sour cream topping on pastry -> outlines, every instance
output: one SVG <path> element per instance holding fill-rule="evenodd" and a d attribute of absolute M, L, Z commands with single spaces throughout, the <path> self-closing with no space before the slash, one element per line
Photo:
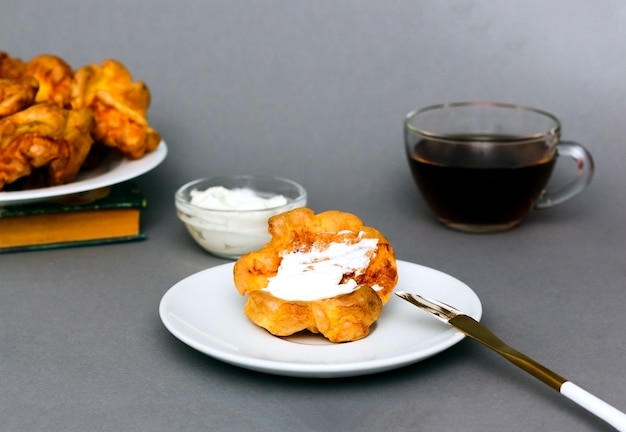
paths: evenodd
<path fill-rule="evenodd" d="M 258 195 L 253 189 L 243 188 L 230 189 L 220 186 L 216 186 L 203 190 L 193 190 L 190 194 L 192 204 L 205 209 L 216 210 L 259 210 L 277 207 L 287 203 L 287 199 L 282 195 L 277 195 L 267 198 Z"/>
<path fill-rule="evenodd" d="M 378 239 L 366 238 L 362 237 L 360 232 L 359 241 L 354 243 L 336 242 L 330 243 L 328 247 L 322 250 L 314 248 L 307 251 L 291 251 L 283 254 L 276 276 L 269 278 L 268 286 L 263 289 L 278 298 L 289 301 L 311 301 L 325 299 L 352 292 L 357 288 L 357 282 L 353 279 L 343 280 L 345 275 L 350 274 L 357 276 L 363 273 L 369 265 L 371 256 L 377 249 Z"/>

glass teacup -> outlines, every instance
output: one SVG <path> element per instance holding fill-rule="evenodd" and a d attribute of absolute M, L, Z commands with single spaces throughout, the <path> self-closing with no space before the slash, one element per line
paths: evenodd
<path fill-rule="evenodd" d="M 558 119 L 550 113 L 536 109 L 515 105 L 487 102 L 464 102 L 431 106 L 408 113 L 404 122 L 406 155 L 415 181 L 425 201 L 441 223 L 453 229 L 472 232 L 491 232 L 507 230 L 517 225 L 533 208 L 542 209 L 553 207 L 580 193 L 593 178 L 594 166 L 592 155 L 579 143 L 560 140 L 561 125 Z M 575 160 L 577 169 L 571 181 L 555 191 L 545 190 L 559 156 L 566 156 Z"/>

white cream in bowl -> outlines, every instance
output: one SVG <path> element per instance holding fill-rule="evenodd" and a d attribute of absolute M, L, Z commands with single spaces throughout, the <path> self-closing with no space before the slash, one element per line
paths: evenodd
<path fill-rule="evenodd" d="M 193 190 L 190 192 L 192 204 L 204 209 L 221 210 L 259 210 L 282 206 L 287 204 L 287 199 L 282 195 L 276 195 L 269 198 L 262 197 L 256 194 L 252 189 L 242 188 L 228 189 L 222 186 L 216 186 L 203 190 Z"/>
<path fill-rule="evenodd" d="M 268 231 L 268 219 L 273 216 L 298 207 L 306 206 L 306 191 L 298 184 L 283 178 L 259 176 L 230 176 L 211 179 L 204 179 L 191 182 L 181 188 L 175 195 L 178 216 L 185 224 L 192 237 L 205 249 L 215 255 L 235 259 L 248 252 L 260 249 L 270 238 Z"/>

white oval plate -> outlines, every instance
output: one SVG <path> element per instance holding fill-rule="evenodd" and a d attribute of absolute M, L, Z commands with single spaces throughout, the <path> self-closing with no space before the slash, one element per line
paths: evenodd
<path fill-rule="evenodd" d="M 161 141 L 156 150 L 137 160 L 131 160 L 118 156 L 109 158 L 97 168 L 80 172 L 73 182 L 63 185 L 20 191 L 12 191 L 0 192 L 0 206 L 5 205 L 25 204 L 25 203 L 41 201 L 96 189 L 123 182 L 137 177 L 155 168 L 165 159 L 168 150 L 165 141 Z"/>
<path fill-rule="evenodd" d="M 189 346 L 221 361 L 244 368 L 277 375 L 330 378 L 371 374 L 409 365 L 439 353 L 462 340 L 464 335 L 425 312 L 395 296 L 390 299 L 369 336 L 355 342 L 332 344 L 319 335 L 302 335 L 286 338 L 276 337 L 250 322 L 243 312 L 244 299 L 233 285 L 233 262 L 204 270 L 181 280 L 167 291 L 160 302 L 159 311 L 162 322 L 171 333 Z M 443 301 L 479 320 L 482 315 L 482 305 L 474 291 L 462 282 L 440 271 L 408 262 L 398 261 L 399 282 L 395 289 L 424 295 Z"/>

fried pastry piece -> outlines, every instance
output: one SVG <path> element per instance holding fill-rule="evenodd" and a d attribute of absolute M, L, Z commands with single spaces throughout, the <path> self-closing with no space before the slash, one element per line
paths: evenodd
<path fill-rule="evenodd" d="M 270 241 L 258 251 L 249 253 L 237 260 L 233 271 L 235 287 L 243 295 L 247 295 L 244 312 L 252 322 L 278 336 L 285 336 L 304 330 L 320 333 L 333 342 L 353 341 L 367 336 L 373 323 L 378 319 L 384 305 L 389 299 L 397 282 L 397 266 L 394 252 L 388 240 L 375 228 L 365 226 L 361 220 L 353 214 L 336 211 L 329 211 L 315 215 L 309 208 L 300 208 L 269 218 Z M 328 275 L 332 275 L 332 281 L 329 285 Z"/>
<path fill-rule="evenodd" d="M 94 64 L 81 67 L 75 73 L 76 82 L 72 94 L 72 106 L 77 109 L 84 108 L 90 108 L 93 112 L 96 120 L 96 124 L 93 134 L 95 140 L 118 150 L 127 157 L 133 159 L 139 159 L 146 153 L 156 149 L 161 139 L 160 134 L 150 126 L 146 115 L 150 104 L 150 93 L 146 84 L 140 81 L 133 81 L 130 73 L 124 65 L 116 60 L 109 59 L 104 61 L 102 66 Z"/>
<path fill-rule="evenodd" d="M 25 68 L 25 64 L 22 60 L 18 58 L 12 57 L 6 52 L 0 51 L 0 78 L 7 79 L 17 79 L 22 77 Z"/>
<path fill-rule="evenodd" d="M 7 79 L 0 78 L 0 118 L 13 114 L 30 106 L 35 102 L 35 98 L 39 87 L 38 81 L 31 77 L 23 77 L 25 78 Z"/>
<path fill-rule="evenodd" d="M 44 54 L 35 57 L 26 62 L 23 74 L 25 76 L 31 76 L 39 82 L 39 90 L 36 96 L 36 102 L 49 102 L 67 109 L 71 108 L 71 94 L 74 83 L 74 72 L 71 66 L 64 60 L 57 56 L 49 54 Z"/>
<path fill-rule="evenodd" d="M 10 116 L 0 119 L 0 191 L 7 185 L 34 173 L 38 175 L 45 173 L 45 185 L 58 185 L 70 182 L 74 179 L 91 147 L 93 140 L 90 133 L 94 121 L 92 113 L 88 109 L 76 110 L 65 110 L 51 103 L 41 103 L 32 106 Z"/>
<path fill-rule="evenodd" d="M 257 325 L 267 330 L 272 334 L 278 336 L 288 336 L 304 330 L 314 333 L 320 333 L 330 341 L 336 343 L 352 341 L 364 338 L 370 333 L 371 326 L 376 322 L 382 311 L 383 305 L 381 300 L 372 288 L 362 284 L 358 289 L 350 293 L 339 295 L 331 298 L 312 301 L 286 301 L 261 290 L 250 293 L 244 307 L 244 313 Z"/>

